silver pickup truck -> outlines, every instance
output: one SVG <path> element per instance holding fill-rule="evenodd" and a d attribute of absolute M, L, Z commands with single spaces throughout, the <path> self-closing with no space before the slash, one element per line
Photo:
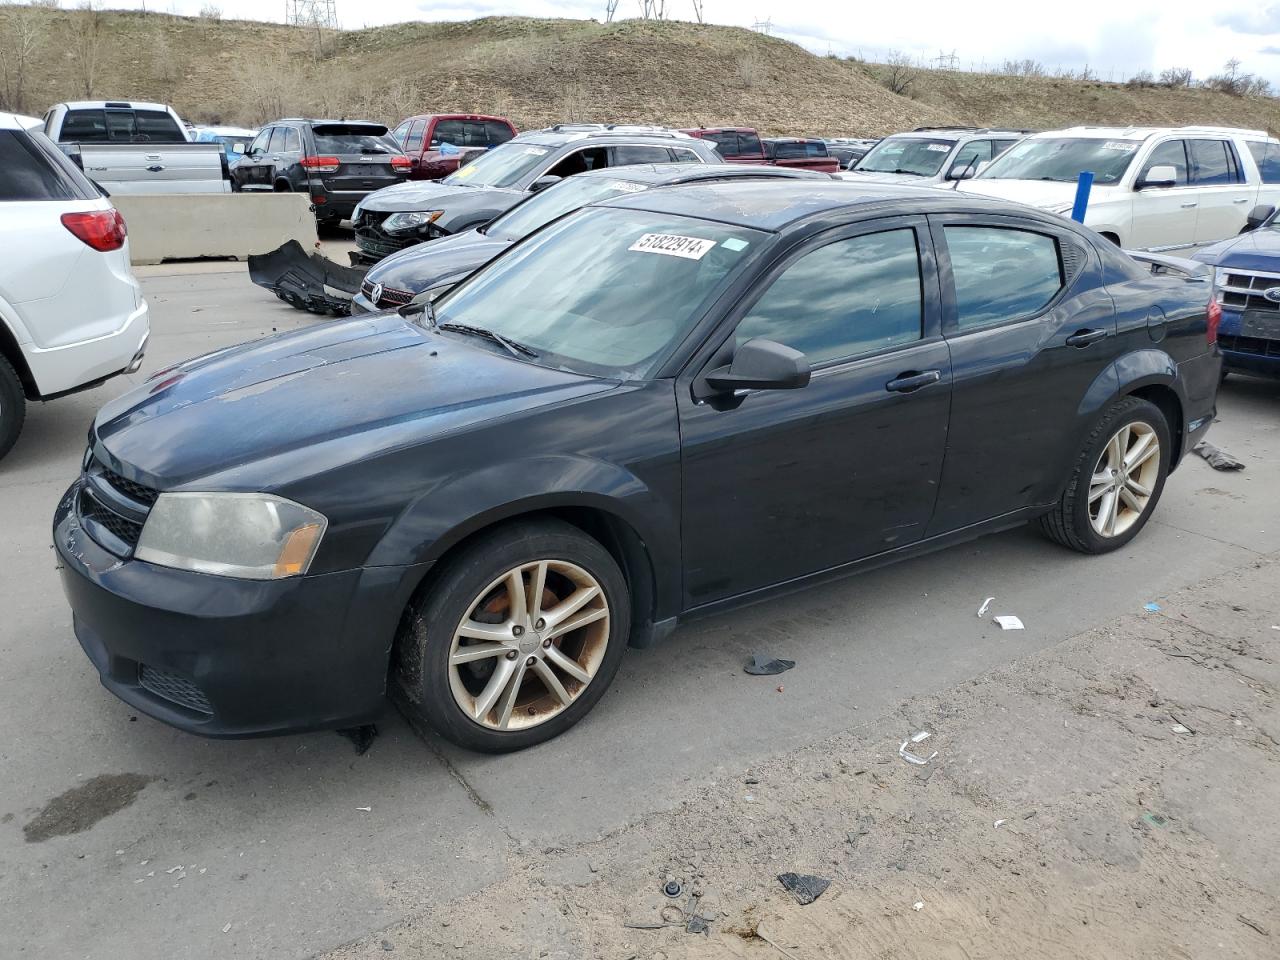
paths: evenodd
<path fill-rule="evenodd" d="M 222 144 L 192 142 L 185 126 L 171 107 L 162 104 L 124 101 L 82 101 L 56 104 L 44 115 L 44 132 L 95 182 L 110 194 L 127 195 L 139 194 L 226 193 L 232 189 Z"/>

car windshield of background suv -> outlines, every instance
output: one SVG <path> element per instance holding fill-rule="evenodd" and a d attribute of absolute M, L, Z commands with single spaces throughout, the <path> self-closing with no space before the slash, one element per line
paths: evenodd
<path fill-rule="evenodd" d="M 872 148 L 856 165 L 855 170 L 865 172 L 892 173 L 931 177 L 938 173 L 954 146 L 954 141 L 922 138 L 889 138 Z"/>
<path fill-rule="evenodd" d="M 481 231 L 487 236 L 498 240 L 516 241 L 565 214 L 584 206 L 627 193 L 643 192 L 649 185 L 623 179 L 592 177 L 571 177 L 532 197 L 496 219 Z"/>
<path fill-rule="evenodd" d="M 1114 184 L 1122 178 L 1142 141 L 1138 140 L 1107 140 L 1096 138 L 1045 138 L 1025 140 L 1011 147 L 978 175 L 977 179 L 1041 180 L 1059 182 L 1076 182 L 1082 171 L 1093 171 L 1096 184 Z"/>
<path fill-rule="evenodd" d="M 611 208 L 589 208 L 563 218 L 494 261 L 435 305 L 437 324 L 463 324 L 492 330 L 537 352 L 536 363 L 600 377 L 642 379 L 653 374 L 683 340 L 712 299 L 770 238 L 758 230 L 667 214 Z"/>
<path fill-rule="evenodd" d="M 541 165 L 552 152 L 552 148 L 529 143 L 519 143 L 512 141 L 494 148 L 442 180 L 443 183 L 462 184 L 479 187 L 507 188 L 514 186 Z"/>

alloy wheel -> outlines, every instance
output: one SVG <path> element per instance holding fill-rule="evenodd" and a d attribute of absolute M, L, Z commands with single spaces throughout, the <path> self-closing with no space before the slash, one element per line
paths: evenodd
<path fill-rule="evenodd" d="M 1105 446 L 1092 473 L 1089 492 L 1089 517 L 1093 529 L 1100 537 L 1109 538 L 1122 535 L 1141 519 L 1150 504 L 1159 476 L 1161 465 L 1159 437 L 1150 425 L 1140 420 L 1121 426 Z"/>
<path fill-rule="evenodd" d="M 610 637 L 610 608 L 601 584 L 585 569 L 567 561 L 543 559 L 518 565 L 490 583 L 475 599 L 454 631 L 448 663 L 450 688 L 458 707 L 472 720 L 489 729 L 512 730 L 536 726 L 560 714 L 586 689 L 600 668 Z"/>

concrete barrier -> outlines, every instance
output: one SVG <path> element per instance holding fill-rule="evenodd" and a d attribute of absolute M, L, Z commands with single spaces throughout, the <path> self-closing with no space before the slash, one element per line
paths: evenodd
<path fill-rule="evenodd" d="M 314 249 L 318 237 L 309 197 L 298 193 L 230 193 L 218 195 L 190 194 L 160 195 L 117 195 L 110 199 L 124 217 L 128 231 L 131 259 L 134 264 L 157 264 L 164 261 L 210 257 L 245 259 L 248 255 L 267 253 L 293 238 L 308 250 Z"/>

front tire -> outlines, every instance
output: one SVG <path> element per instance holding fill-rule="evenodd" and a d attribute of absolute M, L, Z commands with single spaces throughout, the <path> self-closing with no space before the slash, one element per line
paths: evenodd
<path fill-rule="evenodd" d="M 579 721 L 602 696 L 615 675 L 627 645 L 630 622 L 630 598 L 624 576 L 613 558 L 599 543 L 572 526 L 556 519 L 514 523 L 487 534 L 452 558 L 423 598 L 406 613 L 393 657 L 392 696 L 416 729 L 424 724 L 459 746 L 486 752 L 507 752 L 552 739 Z"/>
<path fill-rule="evenodd" d="M 14 445 L 21 431 L 25 418 L 25 396 L 21 382 L 13 367 L 5 357 L 0 356 L 0 458 L 4 457 Z"/>
<path fill-rule="evenodd" d="M 1078 455 L 1060 502 L 1038 521 L 1041 529 L 1050 539 L 1085 554 L 1102 554 L 1122 547 L 1136 536 L 1149 519 L 1161 495 L 1169 469 L 1171 449 L 1170 429 L 1160 408 L 1138 397 L 1125 397 L 1111 404 L 1104 412 Z"/>

